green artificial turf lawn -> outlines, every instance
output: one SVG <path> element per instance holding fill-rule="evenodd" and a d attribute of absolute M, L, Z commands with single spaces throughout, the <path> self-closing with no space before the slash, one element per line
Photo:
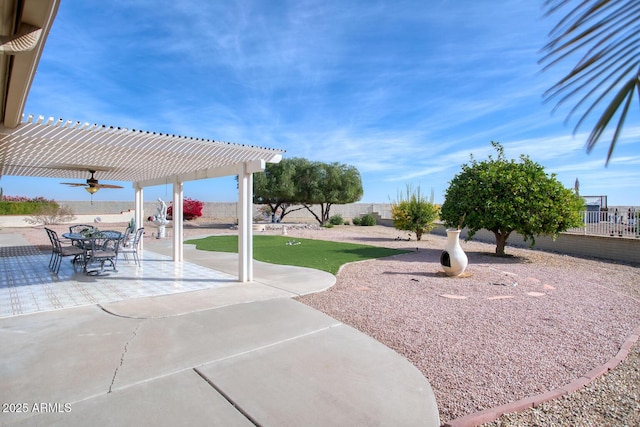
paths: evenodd
<path fill-rule="evenodd" d="M 406 253 L 410 251 L 347 243 L 308 239 L 292 238 L 284 236 L 254 236 L 254 259 L 269 263 L 307 267 L 321 270 L 336 274 L 342 265 L 351 262 L 384 257 Z M 211 236 L 206 238 L 189 240 L 184 243 L 195 244 L 197 249 L 222 252 L 238 252 L 238 237 L 233 235 L 223 236 Z M 300 244 L 287 244 L 296 242 Z"/>

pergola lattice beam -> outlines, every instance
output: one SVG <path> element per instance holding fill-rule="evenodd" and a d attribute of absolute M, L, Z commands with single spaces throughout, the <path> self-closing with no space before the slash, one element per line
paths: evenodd
<path fill-rule="evenodd" d="M 46 120 L 41 116 L 37 118 L 30 116 L 14 129 L 0 127 L 0 175 L 7 175 L 80 179 L 87 177 L 87 169 L 96 170 L 98 179 L 103 180 L 137 182 L 143 186 L 158 185 L 176 181 L 182 182 L 199 179 L 211 178 L 238 174 L 239 165 L 254 162 L 280 162 L 284 151 L 267 148 L 131 129 L 52 119 Z"/>

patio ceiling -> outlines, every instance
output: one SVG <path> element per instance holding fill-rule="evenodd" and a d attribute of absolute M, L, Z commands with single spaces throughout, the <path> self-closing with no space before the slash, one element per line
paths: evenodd
<path fill-rule="evenodd" d="M 89 177 L 89 170 L 96 170 L 96 178 L 101 181 L 124 181 L 135 182 L 141 187 L 238 174 L 238 166 L 256 164 L 255 171 L 262 169 L 259 164 L 267 162 L 279 162 L 285 151 L 281 150 L 145 131 L 70 121 L 29 117 L 15 128 L 0 127 L 0 175 L 85 179 Z"/>

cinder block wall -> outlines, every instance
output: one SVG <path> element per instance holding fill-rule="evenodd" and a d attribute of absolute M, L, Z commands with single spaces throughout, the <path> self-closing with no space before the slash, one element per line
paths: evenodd
<path fill-rule="evenodd" d="M 93 215 L 97 216 L 109 214 L 118 214 L 122 212 L 133 211 L 135 206 L 133 201 L 96 201 L 92 204 L 82 201 L 60 201 L 59 204 L 69 206 L 76 215 Z M 330 211 L 331 215 L 340 214 L 347 220 L 369 213 L 379 213 L 381 218 L 390 218 L 390 205 L 382 204 L 374 204 L 356 203 L 344 205 L 333 205 Z M 223 222 L 235 222 L 237 217 L 237 202 L 205 202 L 203 209 L 203 217 L 210 218 Z M 312 222 L 316 221 L 312 214 L 301 206 L 294 206 L 295 211 L 285 217 L 286 222 Z M 144 205 L 144 218 L 155 214 L 157 207 L 157 201 L 146 201 Z M 260 205 L 254 205 L 254 217 L 260 216 Z M 316 206 L 312 209 L 320 216 L 320 208 Z"/>
<path fill-rule="evenodd" d="M 350 220 L 355 217 L 359 217 L 366 214 L 377 214 L 378 218 L 385 217 L 390 218 L 390 209 L 388 205 L 378 204 L 355 203 L 344 205 L 332 205 L 330 209 L 330 216 L 340 214 L 346 220 Z M 316 221 L 315 217 L 305 208 L 300 205 L 296 205 L 289 208 L 284 220 L 288 222 L 312 222 Z M 319 206 L 313 206 L 312 209 L 319 218 L 321 212 Z M 257 205 L 253 207 L 256 212 L 255 216 L 259 216 L 261 205 Z"/>
<path fill-rule="evenodd" d="M 124 201 L 96 201 L 92 204 L 85 201 L 58 201 L 60 205 L 69 207 L 78 220 L 92 222 L 95 218 L 99 217 L 106 221 L 117 217 L 117 221 L 127 221 L 133 217 L 135 206 L 134 202 Z M 341 214 L 345 220 L 350 220 L 368 213 L 381 214 L 376 216 L 379 224 L 387 223 L 391 225 L 391 221 L 382 219 L 384 215 L 391 216 L 384 204 L 379 205 L 371 204 L 351 204 L 347 205 L 335 205 L 331 207 L 330 215 Z M 237 223 L 237 202 L 206 202 L 203 208 L 203 217 L 212 219 L 218 222 L 227 223 Z M 295 206 L 291 209 L 298 209 L 285 217 L 285 222 L 294 222 L 313 223 L 317 222 L 313 215 L 301 206 Z M 0 226 L 9 227 L 25 227 L 30 225 L 24 221 L 24 216 L 0 216 Z M 144 218 L 154 215 L 157 210 L 157 201 L 146 201 L 144 205 Z M 261 211 L 262 205 L 254 205 L 254 218 L 262 218 Z M 320 208 L 316 206 L 312 209 L 320 217 Z"/>
<path fill-rule="evenodd" d="M 102 202 L 96 201 L 92 204 L 82 201 L 60 201 L 59 204 L 69 206 L 75 215 L 93 215 L 98 216 L 112 214 L 119 214 L 123 212 L 130 212 L 133 214 L 135 207 L 135 202 L 122 201 Z M 234 222 L 236 217 L 237 203 L 205 203 L 203 209 L 203 217 L 218 219 L 222 221 Z M 158 205 L 157 201 L 148 201 L 144 203 L 144 217 L 146 218 L 155 214 L 157 210 Z M 168 205 L 170 201 L 165 201 Z"/>

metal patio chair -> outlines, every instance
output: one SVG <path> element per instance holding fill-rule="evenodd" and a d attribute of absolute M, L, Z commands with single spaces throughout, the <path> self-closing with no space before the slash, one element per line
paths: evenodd
<path fill-rule="evenodd" d="M 85 272 L 88 274 L 102 274 L 105 268 L 105 264 L 109 263 L 113 271 L 117 272 L 116 266 L 120 242 L 121 240 L 121 233 L 109 235 L 107 232 L 103 232 L 104 234 L 91 240 L 91 248 L 87 256 L 87 260 L 85 266 Z M 90 270 L 90 265 L 99 264 L 100 268 L 99 270 Z"/>
<path fill-rule="evenodd" d="M 144 233 L 144 227 L 140 227 L 136 232 L 132 240 L 128 242 L 124 242 L 124 245 L 120 247 L 119 253 L 123 253 L 125 260 L 129 261 L 128 260 L 128 254 L 133 254 L 134 261 L 136 265 L 140 265 L 139 254 L 139 248 L 140 242 Z"/>
<path fill-rule="evenodd" d="M 63 258 L 72 256 L 74 257 L 72 261 L 75 265 L 81 257 L 84 261 L 85 250 L 79 247 L 71 245 L 62 245 L 57 233 L 53 230 L 45 228 L 52 245 L 52 254 L 49 263 L 49 269 L 58 275 L 61 264 Z"/>

